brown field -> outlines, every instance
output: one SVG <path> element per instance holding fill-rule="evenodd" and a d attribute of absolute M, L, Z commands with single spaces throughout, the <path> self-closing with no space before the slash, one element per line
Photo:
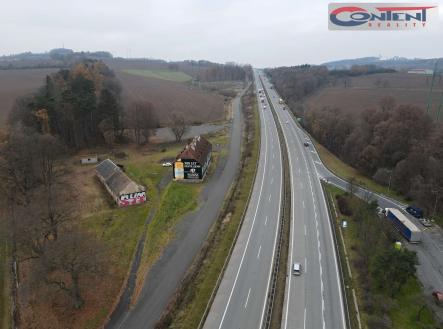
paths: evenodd
<path fill-rule="evenodd" d="M 44 83 L 44 80 L 47 75 L 57 71 L 56 69 L 24 69 L 22 70 L 0 70 L 0 128 L 4 126 L 7 120 L 8 115 L 17 97 L 22 96 L 36 90 L 39 87 Z"/>
<path fill-rule="evenodd" d="M 381 99 L 386 96 L 392 96 L 398 105 L 403 104 L 414 104 L 426 110 L 430 85 L 432 77 L 417 74 L 397 73 L 385 73 L 356 77 L 351 79 L 350 87 L 345 88 L 343 81 L 339 81 L 335 86 L 329 86 L 320 90 L 314 95 L 306 99 L 305 104 L 306 109 L 317 109 L 325 107 L 339 107 L 347 113 L 354 114 L 371 107 L 377 107 Z M 434 85 L 433 100 L 433 107 L 436 112 L 443 89 L 443 80 L 437 77 Z M 377 79 L 381 82 L 379 87 L 376 86 Z"/>
<path fill-rule="evenodd" d="M 148 101 L 152 103 L 159 117 L 161 125 L 167 125 L 170 119 L 171 113 L 175 111 L 183 113 L 189 123 L 197 121 L 204 123 L 224 119 L 224 98 L 214 93 L 204 92 L 188 84 L 156 79 L 133 75 L 120 71 L 116 70 L 116 74 L 122 85 L 123 91 L 123 102 L 126 107 L 133 101 L 142 100 Z"/>
<path fill-rule="evenodd" d="M 215 121 L 223 119 L 225 114 L 224 101 L 223 97 L 214 93 L 205 92 L 198 89 L 187 84 L 148 78 L 129 74 L 122 72 L 119 67 L 114 67 L 116 74 L 122 85 L 123 93 L 123 102 L 125 106 L 136 100 L 146 100 L 151 102 L 154 106 L 158 114 L 161 125 L 167 125 L 171 113 L 175 111 L 183 113 L 189 122 L 199 122 L 203 123 Z M 0 70 L 0 128 L 6 124 L 7 118 L 16 98 L 27 94 L 42 86 L 46 75 L 56 72 L 58 69 L 24 69 L 22 70 Z M 145 66 L 141 65 L 135 65 L 135 68 L 142 68 Z"/>

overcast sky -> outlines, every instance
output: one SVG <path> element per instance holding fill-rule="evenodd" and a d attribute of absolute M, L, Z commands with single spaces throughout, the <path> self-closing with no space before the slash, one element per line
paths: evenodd
<path fill-rule="evenodd" d="M 443 4 L 440 8 L 438 27 L 431 31 L 373 31 L 369 32 L 327 31 L 327 6 L 329 1 L 319 0 L 153 0 L 126 0 L 122 1 L 108 0 L 14 0 L 3 3 L 0 24 L 1 55 L 28 51 L 41 52 L 64 46 L 76 50 L 106 50 L 117 56 L 160 58 L 166 60 L 205 59 L 217 62 L 235 61 L 241 63 L 250 63 L 257 67 L 291 65 L 306 63 L 316 64 L 332 60 L 366 56 L 443 57 Z"/>

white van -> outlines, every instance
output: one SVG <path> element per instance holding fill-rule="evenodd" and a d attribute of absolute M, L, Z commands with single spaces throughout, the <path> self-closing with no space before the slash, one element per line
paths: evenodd
<path fill-rule="evenodd" d="M 301 275 L 302 271 L 302 268 L 300 263 L 294 263 L 292 269 L 292 274 L 296 276 L 297 276 Z"/>

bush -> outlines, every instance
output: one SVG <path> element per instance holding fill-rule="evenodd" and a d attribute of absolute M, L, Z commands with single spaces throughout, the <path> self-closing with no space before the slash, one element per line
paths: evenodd
<path fill-rule="evenodd" d="M 337 195 L 336 198 L 338 205 L 340 213 L 347 216 L 351 216 L 353 214 L 350 206 L 347 199 L 341 195 Z"/>
<path fill-rule="evenodd" d="M 373 315 L 368 318 L 367 323 L 369 329 L 388 329 L 392 328 L 392 324 L 390 320 L 387 316 L 383 316 Z"/>

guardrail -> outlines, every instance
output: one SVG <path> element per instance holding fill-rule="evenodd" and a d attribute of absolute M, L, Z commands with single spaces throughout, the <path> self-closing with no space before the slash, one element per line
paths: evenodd
<path fill-rule="evenodd" d="M 281 207 L 280 227 L 273 267 L 271 280 L 267 298 L 266 314 L 263 325 L 264 329 L 270 329 L 272 322 L 272 318 L 277 310 L 279 315 L 282 310 L 275 309 L 275 300 L 281 262 L 281 255 L 283 248 L 286 248 L 286 256 L 288 251 L 289 243 L 283 246 L 283 241 L 288 241 L 290 229 L 285 231 L 286 227 L 290 220 L 291 210 L 291 192 L 289 166 L 289 160 L 286 142 L 284 137 L 282 128 L 268 93 L 261 78 L 260 79 L 265 93 L 268 100 L 269 107 L 274 119 L 277 129 L 282 153 L 283 171 L 283 197 Z M 287 260 L 287 256 L 282 262 L 286 272 Z M 285 232 L 287 235 L 286 240 L 284 236 Z M 282 320 L 280 316 L 279 321 Z"/>
<path fill-rule="evenodd" d="M 338 260 L 337 262 L 338 264 L 340 279 L 340 285 L 341 285 L 344 298 L 343 302 L 346 310 L 346 318 L 348 326 L 348 329 L 352 329 L 353 327 L 351 323 L 347 296 L 347 292 L 346 287 L 344 282 L 343 265 L 341 258 L 341 253 L 339 249 L 337 236 L 336 231 L 336 227 L 333 218 L 337 217 L 332 213 L 330 202 L 333 202 L 333 200 L 329 200 L 328 194 L 324 187 L 324 183 L 321 181 L 321 187 L 323 191 L 323 194 L 326 200 L 327 209 L 329 214 L 329 218 L 334 242 L 334 246 Z"/>

